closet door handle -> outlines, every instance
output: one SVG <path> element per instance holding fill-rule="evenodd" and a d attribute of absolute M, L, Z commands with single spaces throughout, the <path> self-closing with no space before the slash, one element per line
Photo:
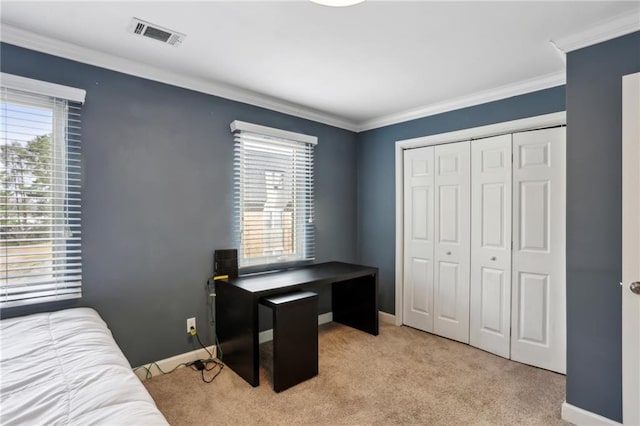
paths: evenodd
<path fill-rule="evenodd" d="M 496 258 L 498 257 L 494 256 L 490 258 L 491 261 L 495 261 L 498 259 Z"/>
<path fill-rule="evenodd" d="M 446 254 L 446 255 L 450 255 L 453 253 L 451 251 L 447 251 Z"/>

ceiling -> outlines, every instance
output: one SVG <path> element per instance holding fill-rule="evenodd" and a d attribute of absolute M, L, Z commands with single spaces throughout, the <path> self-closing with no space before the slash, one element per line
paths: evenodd
<path fill-rule="evenodd" d="M 562 48 L 616 26 L 620 21 L 632 29 L 640 16 L 640 1 L 500 2 L 367 1 L 352 7 L 332 8 L 305 1 L 255 2 L 237 1 L 179 2 L 157 1 L 127 2 L 1 1 L 2 41 L 246 102 L 313 119 L 352 130 L 361 130 L 462 106 L 564 84 L 565 57 L 549 40 Z M 126 32 L 133 16 L 188 35 L 178 48 Z"/>

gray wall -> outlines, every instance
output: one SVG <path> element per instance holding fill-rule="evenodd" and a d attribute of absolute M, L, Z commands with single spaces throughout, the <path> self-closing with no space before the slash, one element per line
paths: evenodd
<path fill-rule="evenodd" d="M 354 133 L 268 110 L 75 62 L 2 43 L 0 61 L 3 72 L 86 89 L 87 96 L 83 111 L 83 296 L 81 300 L 2 310 L 3 317 L 73 306 L 92 306 L 103 316 L 131 364 L 136 365 L 196 349 L 185 329 L 185 318 L 196 316 L 201 333 L 207 323 L 205 281 L 212 273 L 212 254 L 216 248 L 229 248 L 232 243 L 232 192 L 233 142 L 229 124 L 236 119 L 318 136 L 319 140 L 315 155 L 316 231 L 316 261 L 356 261 L 356 137 Z M 329 310 L 328 299 L 324 294 L 321 310 Z"/>
<path fill-rule="evenodd" d="M 621 392 L 621 290 L 618 284 L 621 279 L 621 82 L 622 75 L 640 71 L 640 32 L 569 53 L 567 63 L 567 262 L 567 399 L 569 403 L 617 421 L 622 421 Z"/>
<path fill-rule="evenodd" d="M 373 265 L 380 268 L 380 309 L 391 314 L 395 309 L 395 141 L 417 137 L 442 133 L 556 112 L 565 111 L 565 91 L 563 86 L 462 109 L 372 130 L 358 134 L 358 254 L 360 263 Z"/>

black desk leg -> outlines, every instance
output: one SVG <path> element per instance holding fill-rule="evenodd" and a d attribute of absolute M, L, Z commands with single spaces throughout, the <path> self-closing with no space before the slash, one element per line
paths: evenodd
<path fill-rule="evenodd" d="M 219 282 L 216 286 L 216 330 L 223 356 L 222 360 L 230 368 L 250 384 L 255 387 L 259 385 L 259 358 L 258 335 L 258 311 L 257 300 L 254 295 L 231 285 Z"/>
<path fill-rule="evenodd" d="M 336 282 L 332 284 L 332 301 L 333 321 L 361 330 L 374 335 L 378 335 L 379 331 L 378 316 L 378 285 L 377 274 L 371 275 L 344 281 Z"/>

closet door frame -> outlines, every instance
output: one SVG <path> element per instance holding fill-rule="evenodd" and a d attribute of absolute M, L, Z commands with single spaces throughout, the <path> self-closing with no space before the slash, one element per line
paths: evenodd
<path fill-rule="evenodd" d="M 417 138 L 396 141 L 395 146 L 396 214 L 395 271 L 395 324 L 399 326 L 403 324 L 403 305 L 404 259 L 404 184 L 404 150 L 443 144 L 459 142 L 517 132 L 562 125 L 566 125 L 566 111 L 555 113 L 467 129 Z"/>

